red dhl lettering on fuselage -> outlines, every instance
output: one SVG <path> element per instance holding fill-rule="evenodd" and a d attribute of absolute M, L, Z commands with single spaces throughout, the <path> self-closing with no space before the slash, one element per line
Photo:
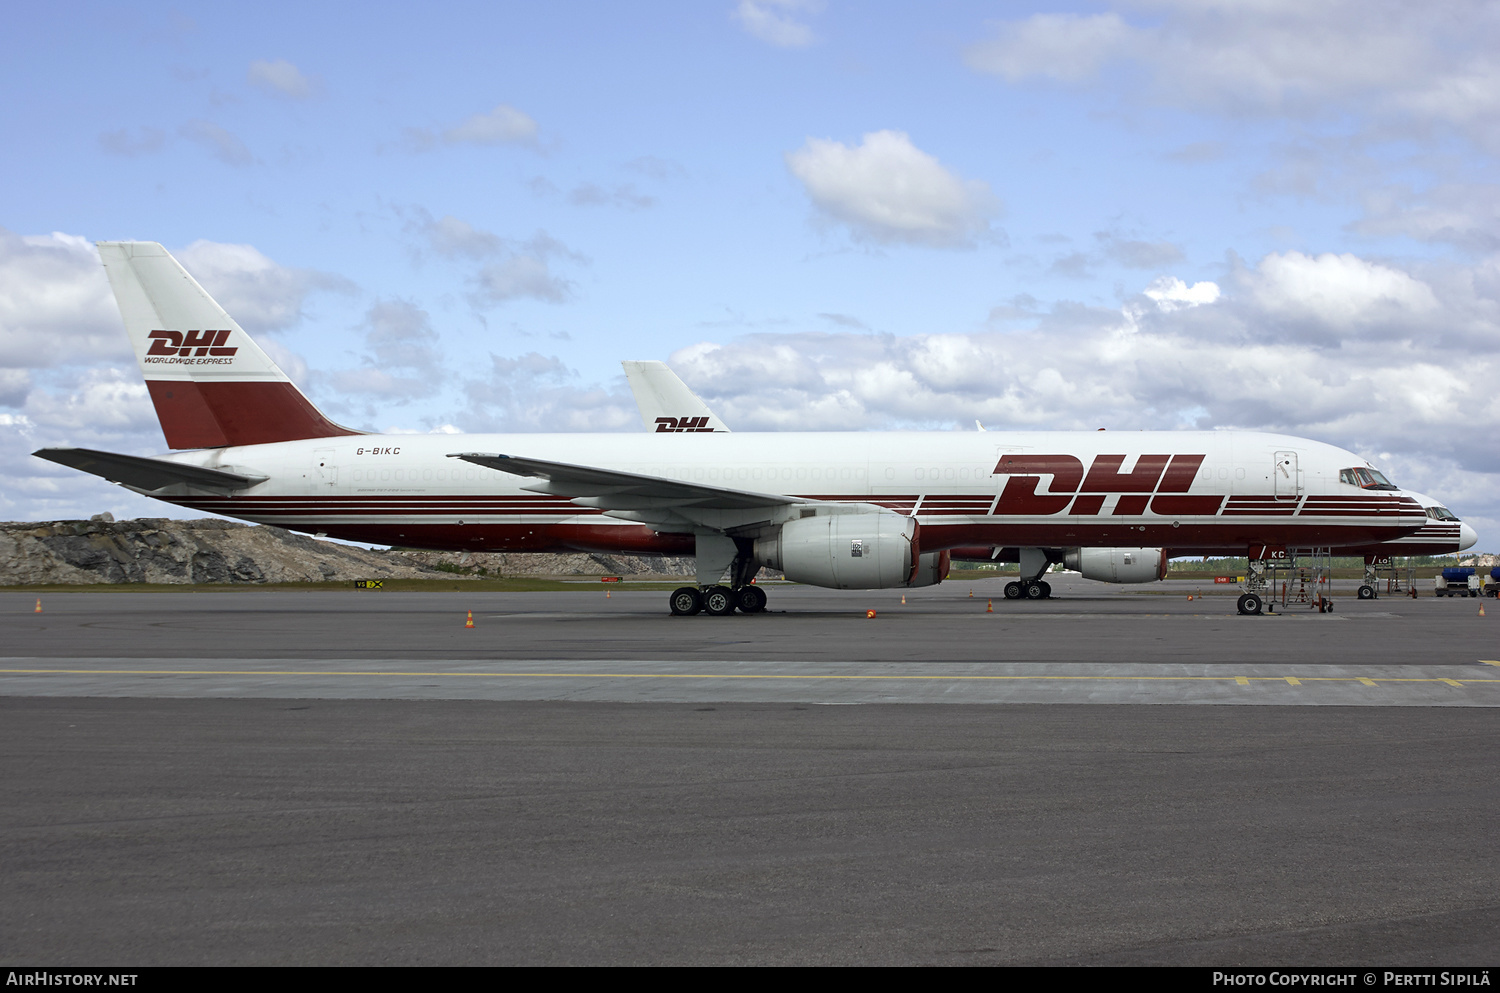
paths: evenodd
<path fill-rule="evenodd" d="M 1117 496 L 1113 516 L 1138 516 L 1150 511 L 1161 516 L 1195 516 L 1216 514 L 1225 499 L 1222 495 L 1188 495 L 1189 488 L 1207 455 L 1139 455 L 1131 472 L 1120 472 L 1126 455 L 1097 455 L 1086 472 L 1082 460 L 1070 455 L 1004 454 L 996 465 L 995 474 L 1010 475 L 993 513 L 1000 516 L 1058 514 L 1065 510 L 1074 515 L 1099 515 L 1107 496 Z M 1044 493 L 1036 492 L 1043 473 L 1053 477 Z"/>

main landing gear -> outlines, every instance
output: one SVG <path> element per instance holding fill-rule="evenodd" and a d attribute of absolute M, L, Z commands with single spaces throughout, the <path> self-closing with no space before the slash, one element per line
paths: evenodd
<path fill-rule="evenodd" d="M 1051 594 L 1051 586 L 1041 578 L 1045 573 L 1050 563 L 1046 550 L 1041 548 L 1023 547 L 1018 550 L 1019 565 L 1021 580 L 1007 583 L 1004 589 L 1005 599 L 1016 600 L 1022 599 L 1033 600 L 1048 599 Z"/>
<path fill-rule="evenodd" d="M 1005 598 L 1014 600 L 1021 599 L 1037 600 L 1049 598 L 1051 594 L 1051 587 L 1047 582 L 1038 580 L 1028 582 L 1014 581 L 1007 583 L 1003 590 Z"/>
<path fill-rule="evenodd" d="M 704 612 L 714 616 L 728 616 L 737 610 L 747 614 L 759 613 L 765 610 L 768 598 L 763 590 L 753 585 L 745 585 L 734 589 L 720 584 L 701 588 L 689 586 L 677 589 L 670 596 L 671 613 L 675 616 L 689 616 Z"/>

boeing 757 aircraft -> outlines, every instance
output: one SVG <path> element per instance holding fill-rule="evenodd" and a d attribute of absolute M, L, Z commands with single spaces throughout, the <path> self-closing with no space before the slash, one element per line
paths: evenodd
<path fill-rule="evenodd" d="M 1024 577 L 1003 587 L 1006 598 L 1050 595 L 1050 587 L 1040 578 L 1050 564 L 1058 563 L 1092 581 L 1126 584 L 1150 583 L 1166 578 L 1169 558 L 1182 553 L 1170 548 L 1128 547 L 1094 548 L 1035 548 L 978 546 L 949 549 L 954 561 L 1019 563 Z M 622 364 L 645 427 L 658 433 L 731 430 L 666 364 L 659 361 L 627 361 Z M 1443 555 L 1469 548 L 1476 542 L 1476 532 L 1435 499 L 1406 490 L 1422 507 L 1429 520 L 1418 532 L 1376 545 L 1340 549 L 1344 555 L 1362 555 L 1366 558 L 1367 577 L 1359 592 L 1360 598 L 1373 598 L 1377 587 L 1371 580 L 1373 564 L 1395 555 Z M 1372 469 L 1353 467 L 1340 472 L 1340 480 L 1366 489 L 1394 489 L 1382 474 Z M 1244 550 L 1230 547 L 1219 554 L 1236 554 Z"/>
<path fill-rule="evenodd" d="M 1354 454 L 1316 441 L 1258 432 L 1003 432 L 731 433 L 706 422 L 643 434 L 467 435 L 456 448 L 452 436 L 369 434 L 328 420 L 160 244 L 101 241 L 98 248 L 171 453 L 148 458 L 65 447 L 35 453 L 181 507 L 356 541 L 450 550 L 695 554 L 698 584 L 674 591 L 669 600 L 673 614 L 759 612 L 767 598 L 750 580 L 763 564 L 801 583 L 844 589 L 915 587 L 942 582 L 954 547 L 1021 547 L 1023 563 L 1045 549 L 1169 548 L 1184 556 L 1269 546 L 1360 548 L 1414 535 L 1430 522 L 1421 505 Z M 1240 611 L 1259 614 L 1261 601 L 1252 592 L 1240 598 Z"/>

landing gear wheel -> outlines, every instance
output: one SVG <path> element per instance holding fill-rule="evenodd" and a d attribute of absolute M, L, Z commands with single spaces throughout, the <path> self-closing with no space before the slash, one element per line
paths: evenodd
<path fill-rule="evenodd" d="M 1006 599 L 1020 599 L 1023 595 L 1023 585 L 1019 582 L 1013 581 L 1006 584 L 1004 588 L 1004 595 Z"/>
<path fill-rule="evenodd" d="M 672 593 L 669 601 L 672 615 L 677 616 L 690 616 L 695 615 L 701 611 L 703 606 L 701 595 L 696 587 L 682 587 Z"/>
<path fill-rule="evenodd" d="M 1043 584 L 1039 582 L 1032 582 L 1025 585 L 1025 595 L 1027 599 L 1033 600 L 1037 600 L 1045 598 L 1047 594 Z"/>
<path fill-rule="evenodd" d="M 1358 590 L 1358 598 L 1362 600 L 1374 599 L 1376 596 L 1376 590 L 1370 585 L 1361 585 Z"/>
<path fill-rule="evenodd" d="M 767 595 L 758 586 L 748 585 L 734 591 L 733 597 L 736 607 L 742 612 L 747 614 L 758 613 L 765 609 L 767 601 Z"/>
<path fill-rule="evenodd" d="M 1038 585 L 1042 588 L 1042 598 L 1050 598 L 1051 594 L 1051 589 L 1050 584 L 1045 581 L 1039 581 Z"/>
<path fill-rule="evenodd" d="M 1260 615 L 1262 611 L 1262 600 L 1257 594 L 1248 593 L 1240 596 L 1237 602 L 1238 612 L 1242 615 Z"/>
<path fill-rule="evenodd" d="M 728 588 L 720 585 L 715 585 L 704 591 L 702 595 L 703 608 L 712 616 L 727 616 L 734 612 L 736 604 L 732 591 Z"/>

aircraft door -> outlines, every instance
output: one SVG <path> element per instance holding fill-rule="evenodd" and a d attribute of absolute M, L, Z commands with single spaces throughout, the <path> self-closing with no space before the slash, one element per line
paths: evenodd
<path fill-rule="evenodd" d="M 1297 453 L 1290 451 L 1279 451 L 1274 454 L 1275 463 L 1273 470 L 1273 493 L 1277 500 L 1297 500 L 1302 496 L 1303 488 Z"/>

